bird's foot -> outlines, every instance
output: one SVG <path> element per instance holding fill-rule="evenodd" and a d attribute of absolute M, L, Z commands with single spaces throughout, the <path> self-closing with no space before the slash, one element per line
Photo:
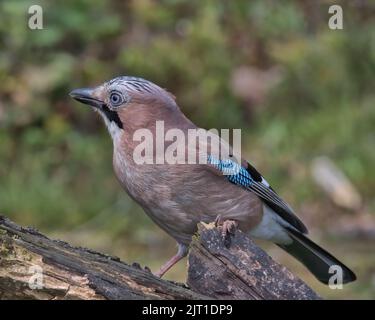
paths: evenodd
<path fill-rule="evenodd" d="M 215 225 L 216 227 L 220 226 L 221 228 L 221 230 L 222 236 L 225 242 L 225 245 L 228 246 L 230 245 L 230 236 L 235 234 L 235 230 L 238 226 L 238 222 L 234 220 L 224 220 L 221 215 L 218 215 L 215 220 Z"/>

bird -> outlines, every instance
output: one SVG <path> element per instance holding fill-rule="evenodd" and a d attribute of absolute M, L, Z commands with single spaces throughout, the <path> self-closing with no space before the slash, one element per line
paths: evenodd
<path fill-rule="evenodd" d="M 333 266 L 341 267 L 343 284 L 356 280 L 355 273 L 331 254 L 307 237 L 308 230 L 292 209 L 290 205 L 281 198 L 262 175 L 245 159 L 234 159 L 231 147 L 217 135 L 195 125 L 180 109 L 173 94 L 149 80 L 132 76 L 119 76 L 94 87 L 76 89 L 70 92 L 70 96 L 77 101 L 89 106 L 101 116 L 113 141 L 113 169 L 118 180 L 123 188 L 133 200 L 139 204 L 150 218 L 155 223 L 177 242 L 177 253 L 163 265 L 155 274 L 161 278 L 173 266 L 188 254 L 188 248 L 199 222 L 215 222 L 225 236 L 231 233 L 237 228 L 251 237 L 271 241 L 301 262 L 321 283 L 328 284 L 332 275 L 329 269 Z M 202 156 L 206 161 L 194 163 L 179 161 L 172 163 L 154 161 L 159 156 L 155 141 L 145 142 L 146 136 L 140 142 L 139 132 L 146 130 L 154 137 L 157 133 L 158 123 L 163 123 L 162 131 L 177 129 L 185 135 L 191 130 L 200 130 L 212 139 L 204 147 L 182 146 L 188 152 L 195 148 L 197 156 Z M 135 154 L 141 143 L 151 146 L 151 152 L 142 152 L 154 159 L 149 163 L 141 163 L 135 158 Z M 174 144 L 177 150 L 179 146 L 173 139 L 163 146 L 161 154 Z M 218 158 L 216 150 L 221 147 L 228 156 Z M 185 155 L 176 160 L 187 160 Z M 220 142 L 218 147 L 212 141 Z"/>

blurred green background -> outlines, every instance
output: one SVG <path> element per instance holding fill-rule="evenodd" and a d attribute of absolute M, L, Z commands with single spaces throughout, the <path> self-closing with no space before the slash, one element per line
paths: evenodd
<path fill-rule="evenodd" d="M 309 227 L 311 237 L 328 249 L 354 269 L 360 279 L 341 290 L 331 290 L 317 282 L 303 267 L 274 246 L 260 242 L 277 260 L 284 263 L 326 298 L 375 298 L 375 172 L 374 168 L 375 156 L 375 3 L 371 1 L 265 1 L 255 0 L 224 1 L 142 0 L 138 1 L 60 0 L 55 1 L 1 0 L 0 9 L 0 213 L 23 225 L 33 225 L 50 236 L 119 256 L 129 263 L 136 261 L 155 270 L 175 252 L 175 243 L 152 223 L 139 207 L 128 198 L 117 182 L 112 171 L 112 142 L 99 118 L 87 108 L 71 100 L 67 94 L 74 88 L 98 84 L 119 75 L 132 75 L 149 79 L 174 93 L 181 108 L 195 123 L 204 128 L 242 128 L 243 154 L 263 173 L 278 192 L 292 205 Z M 313 165 L 316 158 L 324 155 L 348 181 L 351 187 L 337 198 L 315 183 Z M 44 11 L 44 30 L 31 30 L 27 27 L 28 9 L 31 4 L 40 4 Z M 344 30 L 328 29 L 328 7 L 334 3 L 342 5 L 344 13 Z M 167 274 L 167 278 L 184 282 L 186 275 L 186 259 Z M 344 206 L 340 205 L 340 197 L 347 202 Z"/>

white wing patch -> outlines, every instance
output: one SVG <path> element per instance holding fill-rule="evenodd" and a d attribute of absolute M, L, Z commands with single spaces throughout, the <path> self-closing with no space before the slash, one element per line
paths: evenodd
<path fill-rule="evenodd" d="M 286 222 L 277 214 L 270 208 L 266 205 L 263 205 L 263 217 L 261 222 L 253 229 L 249 233 L 252 237 L 265 240 L 271 241 L 275 243 L 282 244 L 290 244 L 292 241 L 287 232 L 283 227 L 283 224 L 292 226 Z"/>
<path fill-rule="evenodd" d="M 262 179 L 261 183 L 265 185 L 266 187 L 270 187 L 270 185 L 262 175 Z"/>

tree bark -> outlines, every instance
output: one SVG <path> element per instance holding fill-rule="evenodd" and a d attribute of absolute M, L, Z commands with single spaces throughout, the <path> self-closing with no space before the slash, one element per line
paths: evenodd
<path fill-rule="evenodd" d="M 51 240 L 32 228 L 23 228 L 15 224 L 6 218 L 0 216 L 0 299 L 204 299 L 209 297 L 189 290 L 185 285 L 163 280 L 155 276 L 149 271 L 141 269 L 137 264 L 129 265 L 120 261 L 119 258 L 106 255 L 89 249 L 73 247 L 65 242 L 57 240 Z"/>
<path fill-rule="evenodd" d="M 275 262 L 262 250 L 254 245 L 252 241 L 238 230 L 232 238 L 230 246 L 224 241 L 219 230 L 212 225 L 199 224 L 199 233 L 194 237 L 189 254 L 188 284 L 191 288 L 185 285 L 160 279 L 147 270 L 142 269 L 138 264 L 128 265 L 117 258 L 80 247 L 74 247 L 63 241 L 52 240 L 32 228 L 19 226 L 4 217 L 0 217 L 0 299 L 202 299 L 315 299 L 319 298 L 310 288 L 286 269 Z"/>
<path fill-rule="evenodd" d="M 193 290 L 203 293 L 217 299 L 235 299 L 268 300 L 283 299 L 314 300 L 320 298 L 312 289 L 285 267 L 276 262 L 243 233 L 238 230 L 229 238 L 223 238 L 221 231 L 212 224 L 199 223 L 198 228 L 198 236 L 194 237 L 190 247 L 189 260 L 189 269 L 187 283 Z"/>

